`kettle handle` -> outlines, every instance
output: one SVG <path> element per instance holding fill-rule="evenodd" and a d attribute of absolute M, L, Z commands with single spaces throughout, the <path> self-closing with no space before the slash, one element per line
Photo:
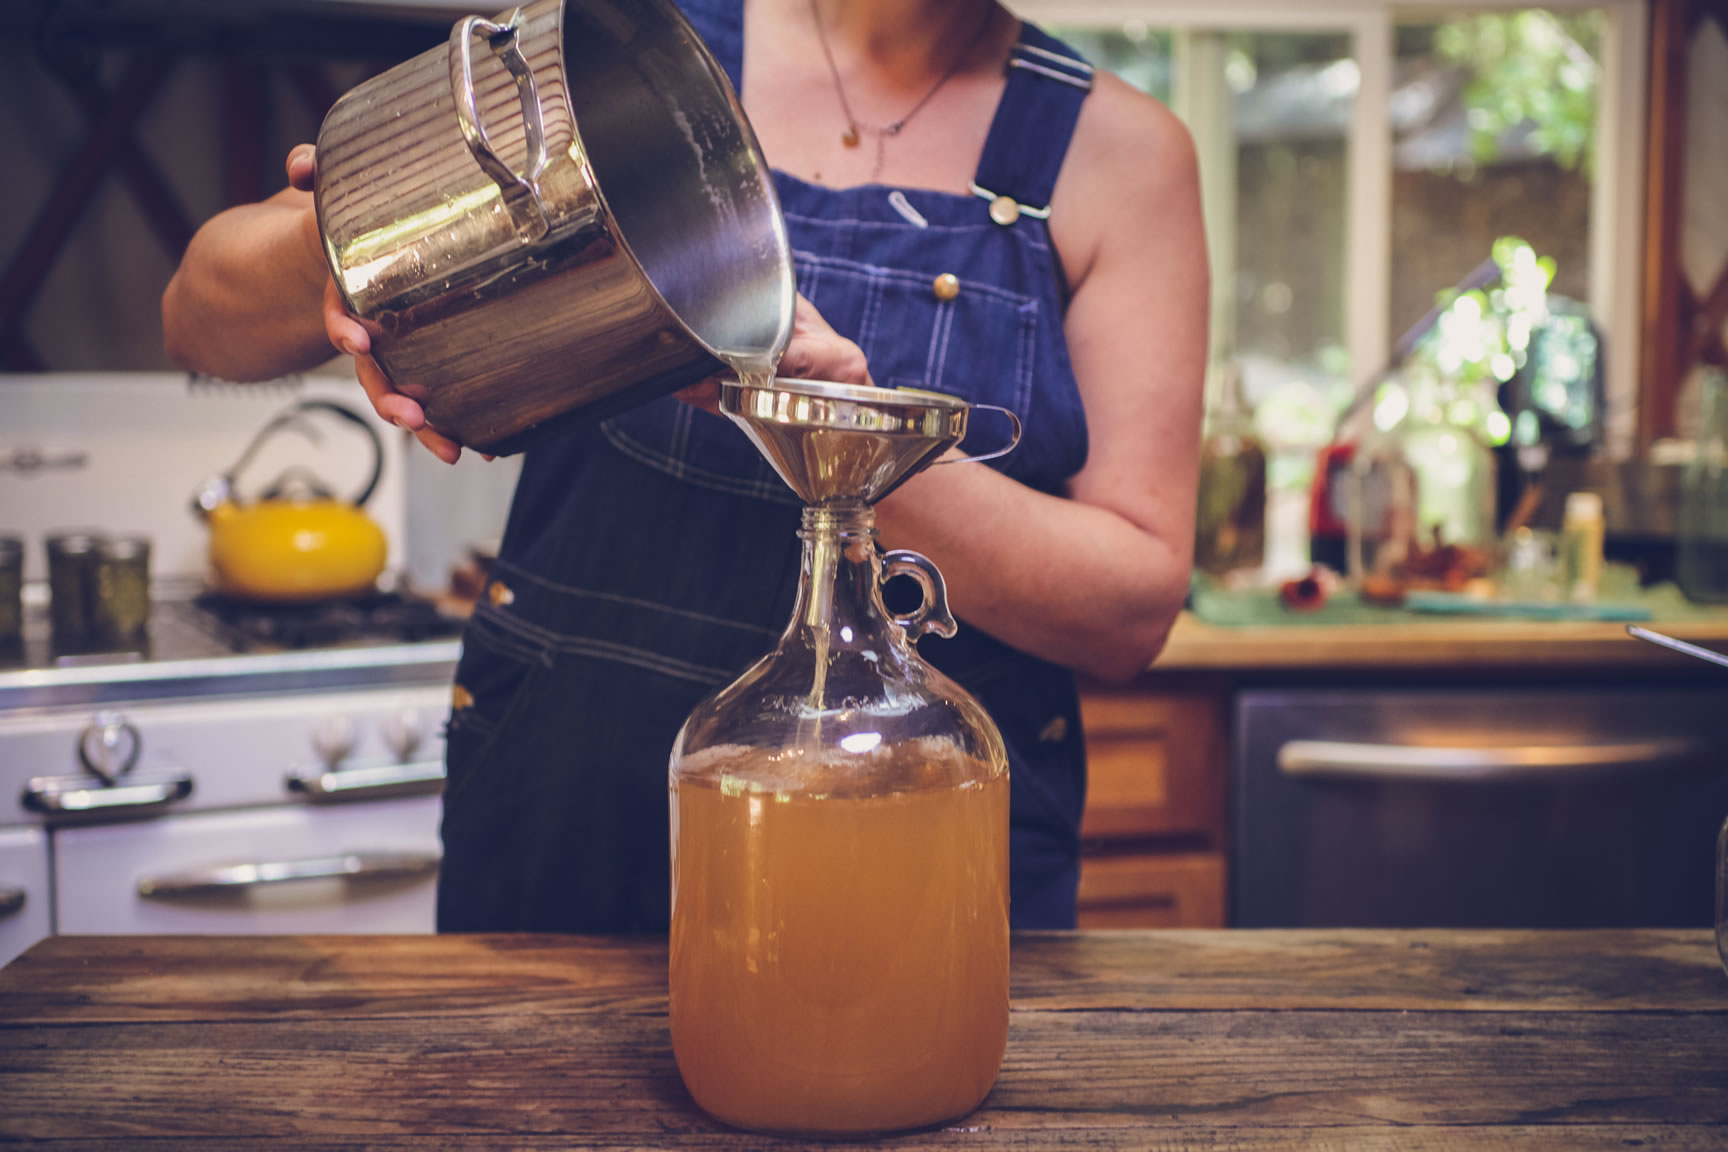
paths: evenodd
<path fill-rule="evenodd" d="M 382 441 L 376 429 L 362 416 L 352 409 L 332 401 L 308 398 L 299 402 L 276 416 L 259 431 L 248 445 L 237 462 L 225 473 L 224 478 L 230 486 L 242 468 L 246 466 L 265 441 L 280 428 L 292 422 L 303 412 L 314 410 L 326 411 L 353 423 L 365 433 L 371 445 L 373 462 L 370 475 L 360 493 L 350 501 L 356 507 L 363 506 L 375 490 L 381 478 L 384 461 Z"/>

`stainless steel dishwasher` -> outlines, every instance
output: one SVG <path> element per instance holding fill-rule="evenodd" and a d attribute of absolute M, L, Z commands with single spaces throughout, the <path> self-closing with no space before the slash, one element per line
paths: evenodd
<path fill-rule="evenodd" d="M 1240 926 L 1550 927 L 1701 926 L 1712 923 L 1715 837 L 1728 813 L 1728 691 L 1592 685 L 1541 691 L 1498 686 L 1477 689 L 1413 688 L 1266 689 L 1239 692 L 1234 717 L 1231 812 L 1231 923 Z"/>

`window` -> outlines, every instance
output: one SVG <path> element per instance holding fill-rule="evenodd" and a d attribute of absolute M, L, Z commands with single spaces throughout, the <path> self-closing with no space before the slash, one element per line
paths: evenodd
<path fill-rule="evenodd" d="M 1535 9 L 1496 0 L 1443 8 L 1379 0 L 1339 0 L 1307 6 L 1228 0 L 1189 5 L 1139 0 L 1030 0 L 1018 9 L 1129 82 L 1163 100 L 1188 124 L 1199 152 L 1213 270 L 1213 360 L 1235 360 L 1272 452 L 1274 527 L 1274 569 L 1305 566 L 1304 507 L 1315 455 L 1355 390 L 1382 367 L 1399 338 L 1448 289 L 1488 258 L 1496 237 L 1519 235 L 1558 268 L 1550 291 L 1581 301 L 1604 333 L 1608 395 L 1607 448 L 1618 457 L 1630 451 L 1636 419 L 1641 217 L 1645 10 L 1641 0 L 1570 0 Z"/>

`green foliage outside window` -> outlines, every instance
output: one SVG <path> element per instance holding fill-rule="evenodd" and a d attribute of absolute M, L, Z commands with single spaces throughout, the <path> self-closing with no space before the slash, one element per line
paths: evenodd
<path fill-rule="evenodd" d="M 1530 126 L 1529 147 L 1569 169 L 1593 172 L 1595 156 L 1595 125 L 1600 72 L 1600 20 L 1596 12 L 1559 15 L 1539 8 L 1508 13 L 1476 15 L 1443 20 L 1433 30 L 1433 49 L 1440 58 L 1466 71 L 1469 78 L 1463 91 L 1477 163 L 1492 163 L 1500 157 L 1507 134 Z"/>

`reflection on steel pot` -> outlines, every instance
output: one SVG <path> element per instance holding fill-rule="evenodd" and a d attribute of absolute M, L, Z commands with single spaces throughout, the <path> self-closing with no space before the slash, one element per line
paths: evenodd
<path fill-rule="evenodd" d="M 470 16 L 456 23 L 449 44 L 408 61 L 348 92 L 329 113 L 319 134 L 316 206 L 327 258 L 346 305 L 373 333 L 374 356 L 400 389 L 420 399 L 433 426 L 463 443 L 494 453 L 514 451 L 550 424 L 607 415 L 739 364 L 769 371 L 790 336 L 794 297 L 789 246 L 768 166 L 725 74 L 670 0 L 538 0 L 490 21 Z"/>

